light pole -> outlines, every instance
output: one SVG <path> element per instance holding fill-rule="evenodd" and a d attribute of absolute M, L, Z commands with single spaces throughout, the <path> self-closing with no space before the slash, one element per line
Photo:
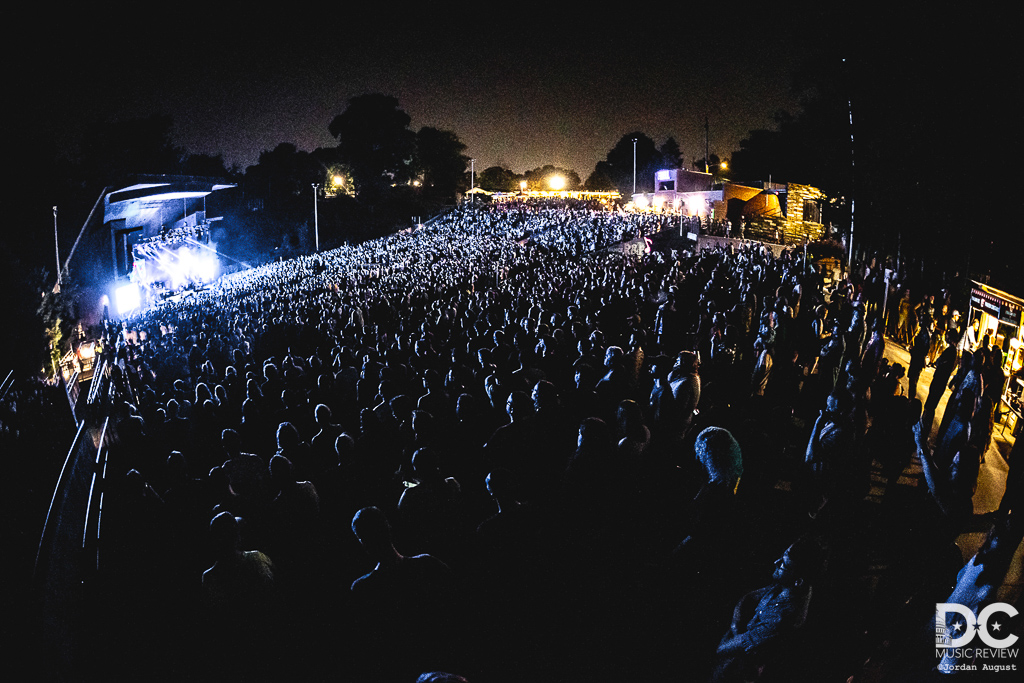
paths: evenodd
<path fill-rule="evenodd" d="M 60 259 L 59 254 L 58 229 L 57 228 L 57 206 L 52 207 L 54 222 L 54 229 L 55 251 L 57 271 L 57 279 L 56 290 L 59 291 L 62 283 Z"/>
<path fill-rule="evenodd" d="M 475 193 L 472 191 L 475 187 L 475 159 L 470 159 L 471 167 L 471 186 L 470 190 L 471 196 L 471 202 L 475 204 Z"/>
<path fill-rule="evenodd" d="M 319 185 L 318 183 L 312 183 L 314 203 L 314 218 L 315 240 L 315 248 L 318 253 L 319 251 L 319 243 L 318 220 L 318 208 L 317 193 Z"/>
<path fill-rule="evenodd" d="M 851 188 L 850 213 L 849 248 L 848 263 L 847 269 L 849 273 L 852 269 L 852 261 L 854 236 L 855 180 L 855 149 L 853 119 L 852 97 L 848 97 L 848 106 L 850 130 L 850 144 L 851 180 L 850 184 Z M 846 61 L 844 57 L 842 61 L 845 67 Z"/>
<path fill-rule="evenodd" d="M 633 194 L 636 195 L 636 150 L 638 138 L 632 138 L 633 146 Z"/>

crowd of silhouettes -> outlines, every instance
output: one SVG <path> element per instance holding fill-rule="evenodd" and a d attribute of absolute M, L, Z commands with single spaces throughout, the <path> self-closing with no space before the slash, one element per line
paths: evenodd
<path fill-rule="evenodd" d="M 881 304 L 856 276 L 828 293 L 796 247 L 774 254 L 759 243 L 669 257 L 657 251 L 628 257 L 598 249 L 614 235 L 651 233 L 661 219 L 553 204 L 527 207 L 463 207 L 419 230 L 233 274 L 186 301 L 168 302 L 107 328 L 121 379 L 108 542 L 117 629 L 138 625 L 126 644 L 172 670 L 210 681 L 247 677 L 353 680 L 663 680 L 798 680 L 846 680 L 864 661 L 868 620 L 898 606 L 912 570 L 914 593 L 947 591 L 959 568 L 943 562 L 957 533 L 980 523 L 969 503 L 992 434 L 994 377 L 999 355 L 985 339 L 960 353 L 964 329 L 948 326 L 923 412 L 916 345 L 906 394 L 902 367 L 885 360 Z M 884 590 L 868 591 L 861 580 L 879 554 L 890 562 Z M 894 485 L 920 451 L 928 480 L 918 488 Z M 889 482 L 881 507 L 866 502 L 875 462 Z M 948 407 L 933 430 L 937 399 L 951 385 Z M 998 519 L 1012 520 L 1011 486 Z"/>

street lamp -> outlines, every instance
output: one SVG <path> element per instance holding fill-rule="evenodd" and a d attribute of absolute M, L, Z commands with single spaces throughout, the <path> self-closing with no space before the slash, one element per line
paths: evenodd
<path fill-rule="evenodd" d="M 315 240 L 315 248 L 318 253 L 319 251 L 319 242 L 318 219 L 318 207 L 317 192 L 320 185 L 316 183 L 312 183 L 314 203 L 314 218 Z"/>

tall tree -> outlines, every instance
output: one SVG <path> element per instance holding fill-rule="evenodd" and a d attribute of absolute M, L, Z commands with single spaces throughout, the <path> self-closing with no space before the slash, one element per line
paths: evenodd
<path fill-rule="evenodd" d="M 584 188 L 589 191 L 597 191 L 601 192 L 614 191 L 618 189 L 615 184 L 605 173 L 595 168 L 587 178 L 584 184 Z"/>
<path fill-rule="evenodd" d="M 244 193 L 249 199 L 261 199 L 263 209 L 260 214 L 258 226 L 244 234 L 244 239 L 254 251 L 263 251 L 284 245 L 290 245 L 297 248 L 303 236 L 308 235 L 306 224 L 312 220 L 313 197 L 313 184 L 318 183 L 323 186 L 326 174 L 323 165 L 311 154 L 297 149 L 293 143 L 280 143 L 274 149 L 261 152 L 258 163 L 248 168 L 244 180 Z"/>
<path fill-rule="evenodd" d="M 622 136 L 617 143 L 608 153 L 605 160 L 598 162 L 594 170 L 610 179 L 624 197 L 629 197 L 633 194 L 634 162 L 634 138 L 636 141 L 635 150 L 636 192 L 651 192 L 654 188 L 654 174 L 662 165 L 662 159 L 653 140 L 641 132 L 637 131 Z"/>
<path fill-rule="evenodd" d="M 519 176 L 509 169 L 498 166 L 493 166 L 485 169 L 478 174 L 477 179 L 477 185 L 484 190 L 495 192 L 511 192 L 519 190 Z"/>
<path fill-rule="evenodd" d="M 683 167 L 684 163 L 684 158 L 683 153 L 678 143 L 671 135 L 659 148 L 659 152 L 661 156 L 661 164 L 666 168 L 678 169 Z"/>
<path fill-rule="evenodd" d="M 416 166 L 423 176 L 424 194 L 447 201 L 454 200 L 456 193 L 467 190 L 466 173 L 469 157 L 463 154 L 466 147 L 454 132 L 430 127 L 422 127 L 416 136 Z"/>
<path fill-rule="evenodd" d="M 411 119 L 400 107 L 396 98 L 377 93 L 359 95 L 351 99 L 345 111 L 331 121 L 328 128 L 331 135 L 338 140 L 339 157 L 351 170 L 358 195 L 378 194 L 385 188 L 396 183 L 405 183 L 411 179 L 416 145 L 416 135 L 408 127 Z"/>
<path fill-rule="evenodd" d="M 229 174 L 225 166 L 222 155 L 194 154 L 190 154 L 184 159 L 182 167 L 183 172 L 188 175 L 201 176 L 219 178 L 226 178 Z"/>

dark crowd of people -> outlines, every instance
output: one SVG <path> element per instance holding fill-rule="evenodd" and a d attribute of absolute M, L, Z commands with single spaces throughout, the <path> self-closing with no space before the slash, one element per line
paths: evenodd
<path fill-rule="evenodd" d="M 916 336 L 908 369 L 886 360 L 882 301 L 859 275 L 827 294 L 796 248 L 777 256 L 759 244 L 668 257 L 656 250 L 632 258 L 599 249 L 625 236 L 646 236 L 663 227 L 659 217 L 554 204 L 460 208 L 418 230 L 232 274 L 185 301 L 164 303 L 107 329 L 118 444 L 110 456 L 111 490 L 104 525 L 105 590 L 95 604 L 105 618 L 93 645 L 106 670 L 152 679 L 441 680 L 497 681 L 688 680 L 848 680 L 874 658 L 899 681 L 934 670 L 928 612 L 954 589 L 962 563 L 952 542 L 964 530 L 989 529 L 999 548 L 1015 548 L 1024 532 L 1014 512 L 1016 467 L 998 512 L 976 516 L 970 501 L 992 436 L 998 350 L 947 320 L 941 344 L 923 361 L 937 364 L 931 387 L 918 386 L 922 361 Z M 988 553 L 986 579 L 998 583 L 1009 562 L 1006 552 Z M 895 485 L 917 456 L 926 476 L 919 487 Z M 871 500 L 873 473 L 885 486 L 881 503 Z M 952 387 L 945 413 L 935 413 L 947 385 Z"/>

